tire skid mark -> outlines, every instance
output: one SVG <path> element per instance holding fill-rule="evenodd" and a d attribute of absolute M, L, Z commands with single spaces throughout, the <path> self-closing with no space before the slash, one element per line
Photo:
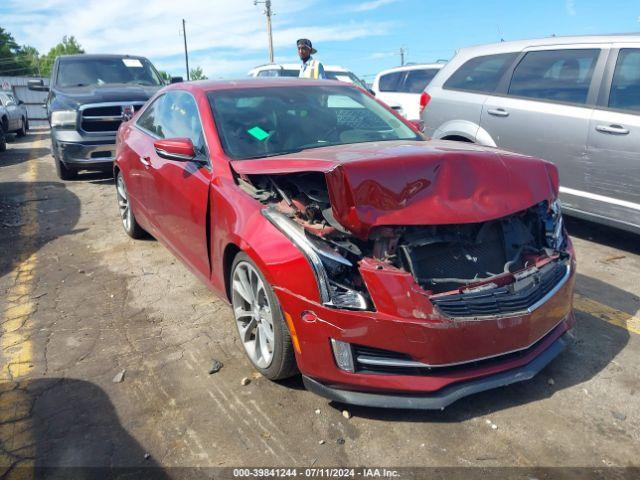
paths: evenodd
<path fill-rule="evenodd" d="M 271 432 L 266 428 L 264 426 L 256 416 L 254 411 L 253 411 L 246 406 L 246 403 L 241 400 L 233 391 L 228 392 L 234 397 L 235 404 L 242 408 L 247 414 L 266 435 L 267 433 L 273 441 L 275 446 L 279 447 L 285 455 L 287 455 L 293 462 L 297 461 L 297 459 L 291 455 L 282 442 L 277 437 L 273 432 Z M 277 427 L 275 428 L 281 433 L 282 433 Z"/>
<path fill-rule="evenodd" d="M 244 441 L 245 445 L 251 448 L 255 448 L 257 446 L 251 440 L 249 436 L 245 433 L 241 426 L 236 423 L 235 426 L 240 435 L 240 438 Z M 224 406 L 211 390 L 207 390 L 210 396 L 218 406 L 223 413 L 228 417 L 230 416 L 230 413 Z"/>
<path fill-rule="evenodd" d="M 235 414 L 237 418 L 244 423 L 251 432 L 255 432 L 255 425 L 252 426 L 244 415 L 238 409 L 235 402 L 230 402 L 228 398 L 218 385 L 214 385 L 214 386 L 222 396 L 225 401 L 229 406 Z M 257 434 L 256 436 L 268 451 L 276 458 L 278 458 L 278 456 L 268 443 L 264 439 L 261 434 Z M 252 418 L 249 411 L 247 410 L 250 418 Z M 269 434 L 269 432 L 263 431 L 265 434 Z M 233 396 L 238 400 L 237 397 Z"/>

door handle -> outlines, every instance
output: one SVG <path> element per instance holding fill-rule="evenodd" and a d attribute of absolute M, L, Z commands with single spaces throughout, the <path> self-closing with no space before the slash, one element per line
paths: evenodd
<path fill-rule="evenodd" d="M 509 112 L 508 112 L 502 108 L 497 108 L 495 109 L 489 109 L 488 108 L 487 113 L 494 116 L 505 117 L 509 116 Z"/>
<path fill-rule="evenodd" d="M 617 135 L 626 135 L 630 133 L 629 130 L 620 125 L 608 125 L 610 126 L 602 125 L 596 126 L 596 130 L 600 132 L 605 133 Z"/>
<path fill-rule="evenodd" d="M 151 166 L 150 160 L 148 157 L 144 157 L 140 156 L 139 159 L 140 163 L 146 167 L 148 167 L 147 168 Z"/>

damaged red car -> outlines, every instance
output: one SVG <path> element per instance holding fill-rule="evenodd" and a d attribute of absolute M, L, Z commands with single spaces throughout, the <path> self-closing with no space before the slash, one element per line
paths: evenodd
<path fill-rule="evenodd" d="M 160 90 L 134 117 L 119 127 L 114 169 L 120 213 L 125 231 L 135 239 L 148 232 L 165 245 L 216 293 L 230 302 L 241 341 L 254 367 L 271 380 L 301 373 L 308 389 L 338 402 L 382 407 L 440 409 L 467 395 L 531 378 L 566 348 L 565 335 L 575 322 L 572 310 L 575 258 L 558 203 L 558 173 L 553 164 L 538 159 L 469 144 L 426 141 L 414 127 L 360 89 L 337 82 L 279 79 L 175 84 Z"/>

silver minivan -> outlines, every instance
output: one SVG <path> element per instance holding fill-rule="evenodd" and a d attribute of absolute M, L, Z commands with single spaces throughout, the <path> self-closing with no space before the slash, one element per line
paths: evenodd
<path fill-rule="evenodd" d="M 422 117 L 427 135 L 433 138 L 472 142 L 514 151 L 546 159 L 555 163 L 560 171 L 560 196 L 566 213 L 640 233 L 640 35 L 617 35 L 611 36 L 555 37 L 542 39 L 502 43 L 462 49 L 440 72 L 427 87 L 421 98 Z"/>

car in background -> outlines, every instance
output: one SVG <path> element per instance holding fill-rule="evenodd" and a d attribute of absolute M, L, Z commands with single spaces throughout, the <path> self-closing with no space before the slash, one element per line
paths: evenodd
<path fill-rule="evenodd" d="M 6 109 L 2 106 L 0 106 L 0 152 L 2 152 L 6 151 L 6 136 L 3 124 L 5 123 L 4 119 L 9 117 L 6 111 Z"/>
<path fill-rule="evenodd" d="M 572 295 L 576 268 L 573 247 L 565 231 L 557 200 L 557 169 L 549 162 L 480 146 L 426 140 L 409 121 L 402 119 L 361 89 L 338 81 L 284 79 L 192 82 L 168 86 L 157 93 L 132 120 L 122 124 L 118 132 L 114 168 L 118 207 L 125 232 L 135 239 L 149 232 L 187 265 L 208 287 L 231 304 L 241 346 L 256 369 L 273 381 L 301 372 L 306 388 L 339 402 L 383 407 L 440 409 L 467 395 L 531 378 L 565 349 L 566 333 L 573 326 Z"/>
<path fill-rule="evenodd" d="M 0 107 L 2 107 L 4 111 L 0 117 L 0 123 L 5 134 L 8 133 L 16 133 L 17 137 L 22 137 L 26 135 L 29 128 L 27 110 L 22 101 L 16 99 L 12 92 L 0 91 Z"/>
<path fill-rule="evenodd" d="M 464 141 L 503 148 L 552 161 L 559 169 L 561 182 L 560 195 L 565 213 L 640 233 L 640 35 L 612 35 L 607 36 L 557 37 L 501 43 L 461 49 L 426 89 L 421 99 L 422 115 L 426 134 L 434 138 Z"/>
<path fill-rule="evenodd" d="M 51 126 L 52 152 L 59 179 L 68 180 L 75 178 L 80 170 L 94 170 L 111 172 L 114 158 L 116 132 L 123 119 L 131 116 L 165 83 L 151 62 L 144 57 L 125 55 L 91 54 L 65 55 L 57 57 L 52 68 L 50 87 L 44 86 L 42 80 L 29 81 L 29 89 L 49 92 L 46 104 L 48 119 Z"/>
<path fill-rule="evenodd" d="M 398 67 L 383 71 L 377 74 L 372 85 L 372 89 L 376 97 L 395 109 L 399 110 L 405 117 L 411 120 L 420 119 L 420 96 L 429 83 L 445 64 L 441 63 L 432 63 L 430 64 L 418 64 Z"/>
<path fill-rule="evenodd" d="M 300 64 L 266 64 L 252 69 L 247 75 L 260 78 L 269 77 L 299 77 Z M 323 65 L 327 79 L 336 80 L 353 84 L 369 91 L 369 88 L 366 83 L 349 70 L 340 66 L 330 65 Z"/>

